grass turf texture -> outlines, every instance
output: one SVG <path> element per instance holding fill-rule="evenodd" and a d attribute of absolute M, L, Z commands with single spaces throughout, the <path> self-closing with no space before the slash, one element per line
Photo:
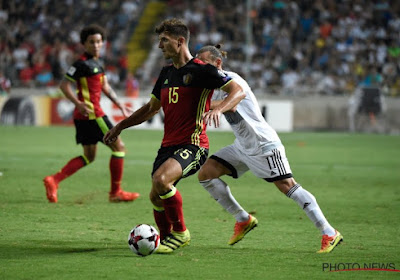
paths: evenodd
<path fill-rule="evenodd" d="M 142 197 L 132 203 L 108 203 L 109 179 L 108 164 L 110 152 L 105 146 L 99 145 L 97 157 L 94 162 L 60 184 L 58 204 L 47 203 L 41 178 L 57 171 L 72 157 L 82 153 L 82 148 L 74 144 L 74 129 L 70 127 L 37 128 L 33 127 L 0 127 L 0 207 L 0 279 L 255 279 L 399 279 L 400 272 L 366 271 L 330 272 L 322 266 L 351 263 L 354 269 L 354 263 L 382 268 L 390 263 L 400 270 L 400 191 L 398 185 L 400 178 L 400 138 L 396 136 L 370 135 L 354 135 L 338 133 L 293 133 L 281 135 L 296 180 L 315 195 L 325 215 L 333 226 L 338 228 L 344 236 L 344 242 L 329 254 L 315 254 L 320 245 L 320 235 L 296 203 L 279 192 L 276 187 L 248 173 L 239 180 L 225 178 L 238 201 L 249 211 L 254 211 L 260 225 L 236 246 L 228 246 L 227 242 L 233 231 L 234 219 L 220 207 L 197 182 L 196 175 L 183 180 L 177 185 L 183 196 L 186 222 L 192 234 L 192 244 L 177 251 L 172 255 L 154 255 L 144 258 L 135 256 L 128 247 L 127 239 L 130 229 L 140 222 L 155 225 L 152 215 L 152 207 L 148 199 L 152 164 L 162 137 L 162 131 L 127 130 L 122 135 L 127 149 L 123 186 L 125 190 L 141 192 Z M 212 132 L 210 136 L 211 145 L 210 154 L 233 141 L 232 133 Z"/>

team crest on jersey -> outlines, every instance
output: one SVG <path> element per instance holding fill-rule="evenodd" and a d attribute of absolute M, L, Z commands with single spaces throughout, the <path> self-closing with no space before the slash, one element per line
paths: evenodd
<path fill-rule="evenodd" d="M 189 85 L 192 81 L 193 77 L 192 74 L 189 73 L 189 74 L 184 75 L 183 78 L 183 82 L 185 85 Z"/>

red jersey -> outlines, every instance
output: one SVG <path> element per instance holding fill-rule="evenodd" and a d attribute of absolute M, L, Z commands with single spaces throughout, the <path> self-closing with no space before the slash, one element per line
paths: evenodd
<path fill-rule="evenodd" d="M 209 141 L 206 132 L 206 125 L 203 121 L 202 115 L 210 109 L 210 102 L 214 89 L 222 87 L 231 81 L 230 77 L 219 71 L 214 66 L 204 63 L 197 59 L 192 59 L 184 66 L 178 69 L 171 65 L 164 67 L 161 72 L 153 90 L 152 95 L 160 101 L 165 116 L 164 121 L 164 136 L 162 142 L 163 147 L 176 145 L 191 144 L 209 149 Z"/>
<path fill-rule="evenodd" d="M 65 75 L 66 78 L 76 83 L 78 99 L 88 104 L 94 111 L 87 116 L 82 115 L 76 107 L 74 111 L 74 119 L 87 120 L 95 119 L 104 116 L 105 114 L 100 106 L 100 102 L 102 90 L 104 73 L 105 72 L 101 61 L 86 53 L 84 53 L 69 69 Z"/>

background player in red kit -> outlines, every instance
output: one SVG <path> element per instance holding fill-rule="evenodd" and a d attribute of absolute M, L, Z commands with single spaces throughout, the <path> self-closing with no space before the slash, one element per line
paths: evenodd
<path fill-rule="evenodd" d="M 100 106 L 100 100 L 102 91 L 120 109 L 126 118 L 130 112 L 118 100 L 114 91 L 109 84 L 105 75 L 103 66 L 99 58 L 105 35 L 104 29 L 97 25 L 89 25 L 82 30 L 80 34 L 80 38 L 85 51 L 81 56 L 69 69 L 60 85 L 60 88 L 66 97 L 75 104 L 75 109 L 73 114 L 76 131 L 76 142 L 83 145 L 83 155 L 71 159 L 60 171 L 53 175 L 45 177 L 43 181 L 45 185 L 47 197 L 49 201 L 54 203 L 58 200 L 57 195 L 58 185 L 61 181 L 70 176 L 83 167 L 94 161 L 97 149 L 97 142 L 102 141 L 104 134 L 113 126 L 105 114 Z M 138 193 L 125 192 L 121 189 L 120 184 L 122 179 L 125 151 L 124 144 L 120 138 L 117 138 L 115 142 L 106 144 L 112 149 L 112 153 L 109 165 L 111 177 L 111 189 L 109 193 L 109 199 L 111 202 L 132 201 L 139 197 Z M 75 84 L 78 93 L 76 94 L 73 89 Z"/>
<path fill-rule="evenodd" d="M 159 47 L 166 59 L 172 59 L 172 64 L 163 68 L 152 92 L 150 101 L 135 112 L 128 118 L 120 122 L 105 135 L 104 140 L 108 144 L 116 139 L 123 129 L 140 124 L 155 115 L 162 107 L 165 115 L 164 130 L 164 137 L 153 166 L 152 177 L 152 187 L 149 198 L 154 206 L 154 217 L 161 234 L 162 242 L 156 253 L 170 253 L 179 248 L 190 243 L 190 234 L 185 224 L 182 207 L 182 198 L 175 186 L 180 179 L 195 173 L 206 160 L 208 153 L 209 144 L 206 132 L 206 124 L 213 122 L 217 127 L 222 113 L 234 107 L 244 96 L 241 87 L 229 77 L 222 74 L 212 65 L 205 64 L 191 55 L 188 48 L 189 30 L 183 22 L 177 19 L 164 20 L 155 30 L 159 37 Z M 212 111 L 209 111 L 211 97 L 215 88 L 221 88 L 228 93 L 228 97 Z"/>

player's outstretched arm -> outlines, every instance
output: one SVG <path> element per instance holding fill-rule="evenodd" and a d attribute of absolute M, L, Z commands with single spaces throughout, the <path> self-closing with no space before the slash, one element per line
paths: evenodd
<path fill-rule="evenodd" d="M 233 110 L 246 95 L 241 86 L 234 81 L 232 81 L 221 89 L 228 93 L 228 95 L 222 102 L 214 103 L 213 110 L 207 112 L 203 114 L 204 122 L 211 126 L 214 122 L 215 127 L 219 127 L 221 114 L 228 111 Z"/>
<path fill-rule="evenodd" d="M 107 132 L 103 138 L 103 142 L 107 144 L 114 142 L 122 131 L 123 130 L 129 127 L 135 126 L 143 122 L 148 120 L 158 113 L 161 107 L 160 101 L 152 97 L 149 102 L 140 108 L 127 118 L 123 120 Z"/>
<path fill-rule="evenodd" d="M 212 100 L 210 106 L 210 110 L 212 110 L 220 105 L 223 101 L 223 99 L 221 100 Z M 235 106 L 228 111 L 232 112 L 235 112 L 237 108 L 237 105 Z"/>

